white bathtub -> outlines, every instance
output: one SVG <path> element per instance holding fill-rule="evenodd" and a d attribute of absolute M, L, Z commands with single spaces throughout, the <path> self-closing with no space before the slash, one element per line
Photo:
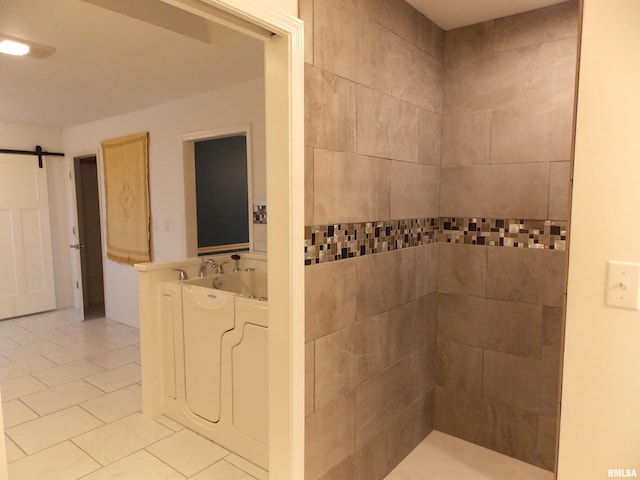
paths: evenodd
<path fill-rule="evenodd" d="M 266 273 L 255 271 L 222 274 L 184 282 L 165 282 L 161 287 L 165 372 L 165 414 L 175 420 L 266 469 L 268 458 L 267 440 L 268 436 L 267 371 L 268 307 L 267 302 Z"/>

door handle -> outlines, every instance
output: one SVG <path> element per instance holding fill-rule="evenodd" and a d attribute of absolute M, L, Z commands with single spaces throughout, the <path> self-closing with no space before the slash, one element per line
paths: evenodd
<path fill-rule="evenodd" d="M 70 245 L 70 248 L 78 249 L 85 248 L 85 244 L 74 244 Z"/>

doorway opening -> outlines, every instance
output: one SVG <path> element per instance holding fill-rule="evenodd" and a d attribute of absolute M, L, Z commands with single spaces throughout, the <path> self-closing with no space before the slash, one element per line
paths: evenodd
<path fill-rule="evenodd" d="M 85 321 L 87 319 L 105 317 L 103 267 L 103 258 L 99 201 L 97 159 L 95 155 L 74 158 L 74 165 L 77 217 L 77 235 L 78 243 L 69 246 L 78 251 L 81 274 L 81 285 L 77 282 L 76 287 L 82 301 Z"/>

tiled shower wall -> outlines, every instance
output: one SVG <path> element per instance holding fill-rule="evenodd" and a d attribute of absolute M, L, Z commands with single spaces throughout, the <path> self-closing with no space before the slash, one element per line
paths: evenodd
<path fill-rule="evenodd" d="M 577 19 L 577 2 L 445 33 L 401 0 L 300 0 L 300 13 L 305 23 L 305 221 L 308 232 L 333 232 L 335 225 L 355 225 L 358 232 L 376 231 L 367 225 L 401 225 L 396 220 L 419 219 L 418 226 L 441 225 L 450 218 L 485 218 L 489 225 L 504 219 L 520 219 L 517 223 L 559 225 L 558 232 L 566 230 Z M 434 427 L 550 469 L 553 465 L 566 256 L 561 250 L 405 241 L 399 248 L 378 248 L 375 239 L 358 244 L 352 257 L 348 248 L 329 252 L 327 263 L 314 263 L 322 255 L 316 249 L 306 266 L 306 479 L 381 479 Z"/>
<path fill-rule="evenodd" d="M 444 54 L 444 102 L 443 113 L 440 215 L 447 217 L 500 217 L 560 221 L 568 220 L 572 131 L 578 24 L 578 2 L 569 2 L 552 7 L 446 32 Z M 566 251 L 441 244 L 439 250 L 437 349 L 436 429 L 449 433 L 548 469 L 554 469 L 559 397 L 561 338 L 566 277 Z"/>
<path fill-rule="evenodd" d="M 317 225 L 437 217 L 439 213 L 439 177 L 444 33 L 406 3 L 396 0 L 301 0 L 300 11 L 306 27 L 305 105 L 306 183 L 306 225 Z M 437 244 L 426 245 L 306 267 L 306 347 L 307 355 L 306 480 L 329 479 L 371 480 L 383 478 L 434 426 Z"/>

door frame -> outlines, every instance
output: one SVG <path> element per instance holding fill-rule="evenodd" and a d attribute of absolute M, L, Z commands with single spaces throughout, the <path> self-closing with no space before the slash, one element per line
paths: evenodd
<path fill-rule="evenodd" d="M 103 180 L 101 158 L 99 152 L 91 151 L 82 151 L 84 152 L 70 153 L 66 155 L 69 184 L 68 193 L 70 217 L 71 221 L 69 228 L 69 245 L 80 243 L 79 234 L 79 221 L 77 205 L 75 159 L 80 159 L 95 156 L 96 160 L 98 191 L 98 204 L 101 229 L 101 253 L 104 269 L 105 253 L 104 246 L 106 241 L 105 236 L 105 219 L 101 188 Z M 83 278 L 81 265 L 80 250 L 76 249 L 70 248 L 70 259 L 73 276 L 73 304 L 78 313 L 80 320 L 84 320 L 84 310 L 85 308 L 83 296 Z M 104 294 L 106 300 L 106 292 L 108 287 L 107 282 L 103 281 Z"/>
<path fill-rule="evenodd" d="M 304 329 L 304 77 L 303 23 L 299 19 L 275 10 L 254 0 L 161 0 L 167 3 L 264 41 L 265 49 L 265 100 L 267 184 L 269 215 L 267 239 L 268 245 L 269 321 L 269 477 L 280 480 L 299 480 L 304 478 L 304 372 L 305 360 Z"/>
<path fill-rule="evenodd" d="M 98 155 L 94 153 L 79 155 L 73 155 L 71 158 L 69 177 L 72 183 L 71 188 L 73 214 L 72 218 L 74 222 L 71 233 L 72 237 L 72 241 L 70 245 L 80 243 L 80 217 L 78 209 L 78 200 L 77 196 L 78 184 L 81 180 L 76 177 L 76 169 L 80 164 L 83 159 L 91 158 L 95 158 L 96 172 L 96 190 L 98 201 L 98 214 L 100 225 L 100 233 L 101 245 L 100 254 L 102 265 L 101 267 L 103 279 L 103 298 L 105 295 L 106 283 L 104 280 L 104 269 L 105 251 L 103 246 L 104 242 L 103 233 L 104 227 L 103 207 L 101 203 L 101 190 L 100 186 L 102 181 L 101 168 Z M 73 268 L 76 276 L 76 287 L 74 295 L 74 305 L 79 311 L 81 318 L 85 320 L 85 310 L 88 306 L 84 304 L 84 293 L 85 273 L 82 269 L 82 249 L 72 249 L 71 254 L 75 268 Z"/>

